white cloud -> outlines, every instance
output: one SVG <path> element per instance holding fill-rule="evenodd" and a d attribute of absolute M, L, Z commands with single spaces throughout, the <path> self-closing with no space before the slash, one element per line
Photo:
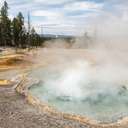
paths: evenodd
<path fill-rule="evenodd" d="M 9 5 L 9 17 L 12 19 L 19 11 L 23 12 L 23 13 L 27 20 L 27 15 L 28 11 L 30 11 L 32 24 L 35 26 L 39 33 L 40 29 L 38 26 L 42 25 L 44 26 L 44 30 L 47 34 L 47 32 L 56 33 L 62 32 L 63 33 L 76 33 L 79 31 L 77 30 L 83 31 L 87 25 L 87 24 L 90 20 L 94 21 L 94 19 L 98 19 L 99 18 L 98 16 L 103 14 L 102 11 L 107 13 L 107 11 L 113 15 L 119 15 L 119 17 L 126 21 L 128 21 L 128 1 L 126 0 L 103 0 L 103 2 L 99 3 L 99 2 L 83 0 L 7 0 L 7 1 Z M 0 7 L 4 1 L 5 0 L 0 0 Z M 103 18 L 106 19 L 106 18 L 107 17 Z M 104 9 L 109 9 L 107 10 Z"/>
<path fill-rule="evenodd" d="M 34 0 L 35 3 L 41 3 L 47 5 L 45 4 L 49 5 L 54 4 L 54 5 L 57 4 L 62 4 L 66 2 L 69 2 L 69 0 Z"/>
<path fill-rule="evenodd" d="M 0 8 L 1 8 L 3 4 L 3 0 L 0 0 Z"/>
<path fill-rule="evenodd" d="M 66 4 L 64 8 L 67 10 L 99 10 L 103 8 L 103 4 L 100 3 L 100 4 L 92 2 L 88 2 L 87 1 L 83 2 L 77 2 L 71 3 L 67 5 Z"/>
<path fill-rule="evenodd" d="M 128 0 L 127 3 L 123 4 L 118 4 L 115 6 L 117 13 L 120 17 L 121 18 L 123 19 L 121 20 L 128 21 Z"/>
<path fill-rule="evenodd" d="M 34 16 L 39 16 L 52 17 L 57 17 L 61 16 L 61 14 L 56 12 L 49 11 L 45 10 L 35 10 L 37 11 L 33 11 L 31 14 Z"/>

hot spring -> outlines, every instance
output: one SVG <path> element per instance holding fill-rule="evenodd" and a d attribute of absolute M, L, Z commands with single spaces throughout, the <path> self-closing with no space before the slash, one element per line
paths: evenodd
<path fill-rule="evenodd" d="M 44 68 L 39 68 L 31 72 L 31 77 L 35 77 L 39 79 L 41 81 L 36 85 L 31 86 L 29 91 L 36 97 L 38 98 L 43 102 L 45 102 L 52 106 L 58 110 L 67 113 L 76 114 L 84 116 L 91 118 L 100 122 L 113 122 L 128 115 L 128 94 L 127 75 L 123 73 L 126 71 L 119 67 L 122 67 L 120 66 L 112 66 L 111 64 L 103 65 L 105 66 L 99 64 L 95 65 L 91 64 L 84 60 L 85 61 L 77 61 L 69 66 L 68 68 L 66 67 L 61 67 L 61 68 L 56 66 Z M 119 73 L 119 69 L 121 69 L 120 71 Z"/>

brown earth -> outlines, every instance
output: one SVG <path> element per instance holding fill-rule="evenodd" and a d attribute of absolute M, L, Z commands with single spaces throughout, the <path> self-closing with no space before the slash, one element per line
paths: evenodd
<path fill-rule="evenodd" d="M 16 93 L 13 89 L 9 88 L 4 88 L 0 89 L 0 128 L 90 128 L 85 126 L 85 125 L 78 122 L 75 122 L 70 120 L 66 120 L 60 117 L 52 116 L 46 112 L 46 113 L 39 112 L 37 109 L 32 106 L 28 104 L 24 97 Z"/>

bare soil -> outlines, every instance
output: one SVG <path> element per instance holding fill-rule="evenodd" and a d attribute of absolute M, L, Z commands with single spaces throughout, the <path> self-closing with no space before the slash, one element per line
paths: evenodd
<path fill-rule="evenodd" d="M 0 88 L 0 128 L 88 128 L 84 125 L 83 125 L 78 122 L 76 122 L 68 120 L 62 119 L 64 118 L 56 117 L 52 116 L 47 113 L 43 113 L 38 111 L 37 109 L 32 106 L 28 104 L 24 97 L 16 93 L 15 90 L 14 90 L 10 88 Z"/>

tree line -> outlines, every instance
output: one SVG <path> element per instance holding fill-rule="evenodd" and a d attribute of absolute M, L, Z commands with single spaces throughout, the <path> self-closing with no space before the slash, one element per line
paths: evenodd
<path fill-rule="evenodd" d="M 16 49 L 19 48 L 30 48 L 40 46 L 42 44 L 43 40 L 40 36 L 40 35 L 37 34 L 34 28 L 35 27 L 30 28 L 30 30 L 28 30 L 26 29 L 23 15 L 21 12 L 18 13 L 16 17 L 15 17 L 11 20 L 8 15 L 8 8 L 9 10 L 8 4 L 5 0 L 3 4 L 3 5 L 0 10 L 0 46 L 4 46 L 7 47 L 7 46 L 11 47 L 15 47 Z"/>

